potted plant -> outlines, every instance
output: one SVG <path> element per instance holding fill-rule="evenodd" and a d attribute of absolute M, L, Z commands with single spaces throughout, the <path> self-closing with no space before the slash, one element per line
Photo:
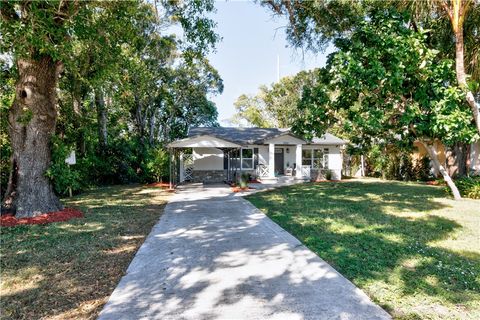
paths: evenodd
<path fill-rule="evenodd" d="M 249 175 L 247 173 L 243 173 L 240 178 L 239 181 L 239 185 L 241 189 L 245 189 L 248 188 Z"/>
<path fill-rule="evenodd" d="M 325 172 L 325 176 L 326 180 L 332 180 L 333 173 L 332 172 L 332 171 L 327 169 Z"/>

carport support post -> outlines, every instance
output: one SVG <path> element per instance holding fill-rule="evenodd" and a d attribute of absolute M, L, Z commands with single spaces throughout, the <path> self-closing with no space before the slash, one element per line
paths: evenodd
<path fill-rule="evenodd" d="M 232 177 L 231 160 L 231 155 L 232 149 L 229 149 L 227 152 L 227 180 L 230 184 L 232 181 Z"/>
<path fill-rule="evenodd" d="M 302 146 L 301 144 L 297 144 L 296 147 L 296 177 L 297 179 L 301 179 L 303 178 L 302 173 Z"/>
<path fill-rule="evenodd" d="M 238 179 L 237 170 L 238 165 L 239 161 L 235 161 L 234 169 L 235 167 L 234 178 L 235 179 L 234 183 L 236 183 Z M 239 149 L 236 149 L 235 154 L 236 159 L 240 159 L 240 153 Z"/>
<path fill-rule="evenodd" d="M 169 148 L 169 189 L 172 189 L 172 150 L 173 149 Z"/>
<path fill-rule="evenodd" d="M 268 169 L 269 167 L 268 174 L 269 178 L 275 178 L 275 156 L 275 144 L 271 143 L 269 145 L 269 156 Z"/>

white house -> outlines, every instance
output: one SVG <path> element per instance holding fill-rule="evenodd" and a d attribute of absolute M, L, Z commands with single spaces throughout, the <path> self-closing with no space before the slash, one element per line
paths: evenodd
<path fill-rule="evenodd" d="M 290 176 L 294 179 L 323 179 L 329 170 L 334 180 L 341 180 L 342 159 L 341 148 L 346 142 L 328 133 L 319 138 L 314 138 L 309 141 L 295 135 L 288 129 L 266 128 L 201 127 L 190 129 L 187 138 L 172 142 L 168 146 L 174 155 L 175 163 L 171 172 L 178 182 L 214 182 L 233 181 L 243 173 L 247 173 L 259 180 L 274 180 L 282 176 Z"/>

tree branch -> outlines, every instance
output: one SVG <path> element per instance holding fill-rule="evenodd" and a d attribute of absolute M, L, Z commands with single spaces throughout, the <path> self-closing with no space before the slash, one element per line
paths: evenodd
<path fill-rule="evenodd" d="M 4 21 L 15 21 L 20 20 L 20 19 L 19 15 L 15 11 L 13 3 L 8 1 L 1 1 L 0 4 L 0 15 Z"/>

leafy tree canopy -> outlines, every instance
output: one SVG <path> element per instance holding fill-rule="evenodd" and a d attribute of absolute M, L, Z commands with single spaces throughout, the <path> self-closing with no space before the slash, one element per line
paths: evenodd
<path fill-rule="evenodd" d="M 316 71 L 302 71 L 294 76 L 281 78 L 279 82 L 274 83 L 269 86 L 264 85 L 259 88 L 259 92 L 254 96 L 244 94 L 239 97 L 234 104 L 237 112 L 231 121 L 234 123 L 259 127 L 277 127 L 282 128 L 291 127 L 299 115 L 297 106 L 302 96 L 303 89 L 313 86 L 316 80 Z"/>

